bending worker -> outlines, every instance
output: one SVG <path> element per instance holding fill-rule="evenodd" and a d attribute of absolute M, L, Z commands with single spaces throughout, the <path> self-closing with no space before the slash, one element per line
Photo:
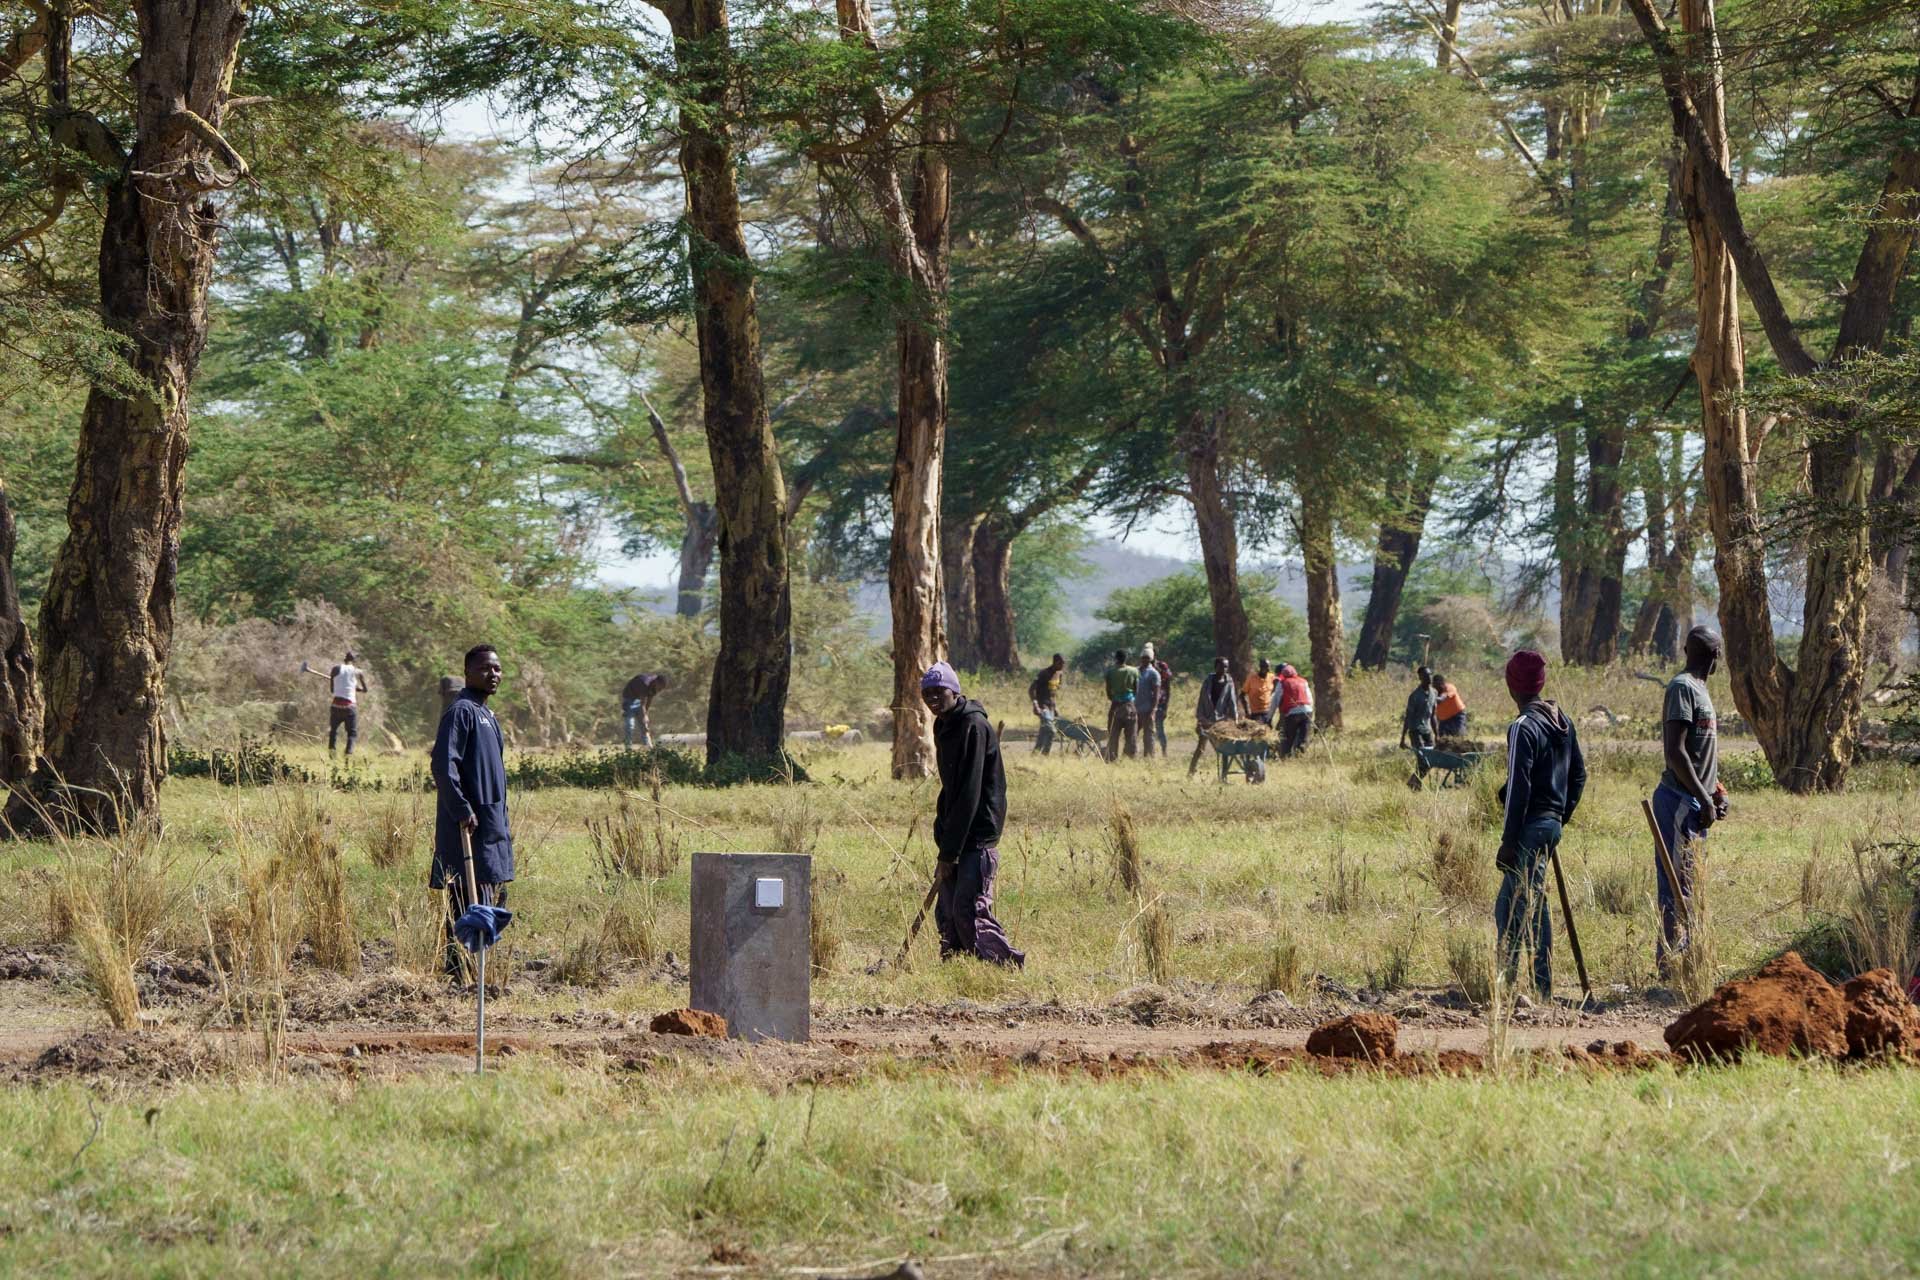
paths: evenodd
<path fill-rule="evenodd" d="M 1279 694 L 1278 717 L 1282 730 L 1282 743 L 1280 753 L 1282 758 L 1304 753 L 1310 740 L 1314 715 L 1313 697 L 1310 685 L 1291 664 L 1283 664 L 1279 672 Z"/>
<path fill-rule="evenodd" d="M 665 674 L 641 673 L 628 681 L 621 692 L 625 747 L 633 749 L 637 728 L 641 747 L 650 749 L 654 744 L 649 712 L 652 700 L 667 687 L 668 678 Z"/>

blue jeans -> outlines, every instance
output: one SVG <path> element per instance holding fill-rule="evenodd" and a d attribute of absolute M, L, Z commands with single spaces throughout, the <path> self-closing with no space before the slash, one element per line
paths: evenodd
<path fill-rule="evenodd" d="M 1666 843 L 1679 882 L 1680 897 L 1690 903 L 1693 888 L 1695 843 L 1705 838 L 1706 828 L 1700 823 L 1701 807 L 1697 799 L 1663 782 L 1652 795 L 1652 804 L 1655 820 Z M 1687 941 L 1673 893 L 1656 855 L 1655 874 L 1661 920 L 1661 935 L 1656 941 L 1656 963 L 1664 974 L 1671 956 L 1686 947 Z"/>
<path fill-rule="evenodd" d="M 1550 861 L 1562 835 L 1562 823 L 1549 815 L 1530 819 L 1523 829 L 1516 854 L 1518 870 L 1505 871 L 1495 904 L 1495 921 L 1499 933 L 1506 978 L 1510 986 L 1517 980 L 1519 957 L 1523 942 L 1532 944 L 1534 987 L 1543 998 L 1552 992 L 1552 930 L 1546 882 Z"/>
<path fill-rule="evenodd" d="M 651 748 L 653 744 L 651 730 L 644 703 L 639 700 L 634 700 L 624 705 L 624 722 L 625 744 L 629 750 L 634 746 L 635 733 L 638 728 L 641 748 Z"/>

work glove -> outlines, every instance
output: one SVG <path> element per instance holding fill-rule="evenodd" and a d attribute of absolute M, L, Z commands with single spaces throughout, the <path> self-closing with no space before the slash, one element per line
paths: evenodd
<path fill-rule="evenodd" d="M 1730 800 L 1724 786 L 1717 785 L 1712 797 L 1716 820 L 1724 820 L 1730 811 Z"/>
<path fill-rule="evenodd" d="M 1503 872 L 1517 873 L 1521 870 L 1518 849 L 1512 844 L 1504 842 L 1499 846 L 1496 855 L 1496 868 Z"/>

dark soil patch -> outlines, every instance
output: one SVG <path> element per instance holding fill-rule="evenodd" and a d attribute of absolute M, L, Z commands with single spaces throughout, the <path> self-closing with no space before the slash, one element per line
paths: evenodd
<path fill-rule="evenodd" d="M 162 1083 L 214 1076 L 230 1068 L 234 1061 L 225 1042 L 197 1036 L 178 1036 L 152 1032 L 94 1031 L 62 1041 L 44 1050 L 31 1064 L 8 1073 L 12 1083 L 37 1083 L 65 1079 L 107 1078 L 134 1083 Z"/>

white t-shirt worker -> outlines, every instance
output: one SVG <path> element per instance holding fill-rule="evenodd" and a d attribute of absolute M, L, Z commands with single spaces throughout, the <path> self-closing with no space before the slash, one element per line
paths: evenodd
<path fill-rule="evenodd" d="M 346 756 L 351 757 L 358 737 L 357 714 L 358 694 L 369 691 L 364 675 L 355 665 L 356 653 L 348 649 L 341 664 L 333 667 L 329 674 L 332 695 L 329 717 L 328 749 L 331 755 L 335 749 L 339 730 L 343 725 L 346 730 Z"/>

